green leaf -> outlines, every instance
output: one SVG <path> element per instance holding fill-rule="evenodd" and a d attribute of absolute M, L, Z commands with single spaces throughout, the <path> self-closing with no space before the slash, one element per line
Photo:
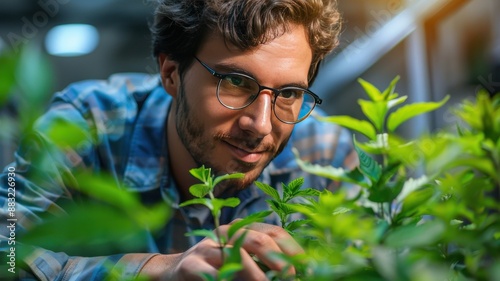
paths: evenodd
<path fill-rule="evenodd" d="M 46 130 L 46 135 L 58 148 L 63 149 L 72 148 L 70 149 L 76 150 L 78 146 L 82 143 L 91 141 L 91 137 L 86 129 L 79 126 L 73 122 L 60 118 L 59 118 L 52 121 L 49 126 Z"/>
<path fill-rule="evenodd" d="M 189 188 L 189 192 L 194 196 L 198 198 L 202 198 L 206 196 L 211 190 L 211 188 L 205 184 L 194 184 Z"/>
<path fill-rule="evenodd" d="M 189 200 L 182 202 L 183 203 L 179 204 L 179 207 L 182 207 L 190 205 L 200 204 L 205 206 L 211 210 L 213 210 L 214 207 L 211 200 L 207 198 L 196 198 L 194 199 Z"/>
<path fill-rule="evenodd" d="M 304 178 L 300 177 L 298 178 L 293 180 L 287 185 L 283 184 L 283 187 L 284 193 L 290 195 L 292 198 L 295 194 L 295 193 L 299 191 L 304 182 Z"/>
<path fill-rule="evenodd" d="M 223 207 L 235 207 L 239 205 L 240 203 L 240 199 L 238 198 L 233 197 L 225 199 L 215 198 L 211 199 L 211 204 L 213 204 L 212 214 L 215 216 L 218 216 L 220 211 Z"/>
<path fill-rule="evenodd" d="M 282 215 L 288 215 L 296 212 L 295 211 L 292 207 L 294 204 L 279 202 L 272 200 L 268 200 L 265 202 L 268 202 L 270 206 L 277 214 Z"/>
<path fill-rule="evenodd" d="M 22 106 L 26 113 L 32 113 L 30 109 L 35 111 L 40 110 L 41 105 L 45 104 L 52 92 L 51 90 L 53 82 L 53 71 L 47 56 L 43 52 L 39 46 L 35 44 L 28 44 L 22 49 L 16 75 L 17 82 L 22 91 L 25 100 Z"/>
<path fill-rule="evenodd" d="M 235 274 L 238 272 L 243 269 L 243 265 L 240 263 L 224 263 L 224 265 L 219 269 L 218 274 L 218 280 L 224 281 L 229 280 L 233 280 Z"/>
<path fill-rule="evenodd" d="M 386 101 L 373 102 L 359 99 L 358 102 L 362 110 L 365 115 L 373 124 L 378 132 L 382 132 L 386 115 L 388 110 L 388 105 Z"/>
<path fill-rule="evenodd" d="M 446 169 L 450 169 L 454 167 L 472 167 L 488 175 L 493 179 L 500 183 L 500 174 L 497 167 L 495 167 L 494 163 L 489 159 L 482 157 L 468 156 L 470 157 L 465 157 L 453 160 L 448 163 L 445 167 Z"/>
<path fill-rule="evenodd" d="M 359 148 L 368 153 L 373 154 L 382 154 L 386 153 L 389 147 L 389 142 L 388 137 L 390 137 L 386 134 L 377 134 L 376 139 L 377 140 L 372 140 L 363 143 L 359 142 L 356 144 L 360 147 Z"/>
<path fill-rule="evenodd" d="M 429 183 L 430 179 L 425 175 L 422 176 L 416 179 L 412 178 L 410 178 L 406 180 L 402 191 L 397 198 L 397 202 L 403 202 L 408 195 L 409 197 L 412 193 L 417 191 L 424 186 Z"/>
<path fill-rule="evenodd" d="M 259 189 L 272 198 L 277 201 L 281 201 L 281 199 L 276 189 L 264 183 L 256 181 L 255 184 Z"/>
<path fill-rule="evenodd" d="M 222 249 L 225 256 L 222 266 L 218 269 L 218 273 L 217 280 L 221 281 L 234 280 L 236 273 L 243 269 L 241 253 L 241 249 L 245 240 L 247 233 L 248 232 L 244 232 L 241 236 L 236 239 L 231 247 L 225 247 Z"/>
<path fill-rule="evenodd" d="M 199 180 L 204 183 L 208 183 L 210 178 L 211 178 L 211 169 L 209 168 L 205 168 L 204 164 L 203 166 L 189 170 L 190 174 Z"/>
<path fill-rule="evenodd" d="M 400 79 L 400 76 L 398 75 L 391 81 L 387 89 L 386 88 L 382 94 L 384 100 L 388 101 L 393 99 L 397 97 L 397 95 L 394 95 L 394 93 L 396 85 Z"/>
<path fill-rule="evenodd" d="M 219 243 L 219 240 L 217 236 L 214 232 L 215 231 L 204 229 L 197 229 L 195 230 L 194 230 L 185 234 L 185 236 L 194 236 L 205 237 L 209 238 L 214 241 L 218 243 Z"/>
<path fill-rule="evenodd" d="M 295 209 L 293 207 L 296 205 L 301 205 L 303 204 L 286 203 L 280 203 L 280 207 L 282 212 L 282 214 L 287 215 L 287 216 L 291 214 L 296 213 Z"/>
<path fill-rule="evenodd" d="M 229 264 L 224 264 L 219 270 L 219 276 L 220 280 L 233 280 L 229 278 L 234 275 L 234 274 L 243 269 L 243 268 L 242 264 L 236 263 L 227 263 Z"/>
<path fill-rule="evenodd" d="M 385 183 L 379 182 L 369 190 L 369 195 L 368 199 L 373 202 L 380 203 L 392 202 L 400 193 L 404 185 L 404 178 L 394 182 Z"/>
<path fill-rule="evenodd" d="M 444 105 L 448 100 L 450 96 L 446 96 L 442 101 L 438 102 L 429 102 L 415 103 L 404 106 L 389 115 L 387 125 L 388 130 L 391 132 L 395 131 L 398 126 L 409 119 L 414 117 L 437 109 Z"/>
<path fill-rule="evenodd" d="M 402 96 L 402 97 L 390 100 L 389 100 L 387 104 L 389 110 L 390 109 L 391 109 L 396 106 L 406 101 L 407 100 L 407 96 Z"/>
<path fill-rule="evenodd" d="M 75 178 L 73 187 L 84 194 L 99 201 L 105 202 L 111 205 L 122 209 L 125 211 L 132 210 L 136 210 L 142 207 L 136 194 L 130 192 L 117 186 L 115 181 L 110 175 L 101 175 L 93 173 L 91 174 L 87 172 L 75 172 L 74 174 Z"/>
<path fill-rule="evenodd" d="M 8 99 L 11 94 L 14 87 L 16 83 L 16 79 L 15 74 L 19 58 L 13 52 L 7 51 L 0 51 L 0 65 L 2 66 L 3 72 L 0 76 L 0 108 Z"/>
<path fill-rule="evenodd" d="M 411 213 L 416 211 L 419 208 L 423 208 L 421 207 L 426 206 L 426 203 L 433 197 L 435 193 L 434 189 L 430 187 L 426 187 L 418 190 L 416 190 L 407 195 L 405 199 L 402 201 L 403 205 L 402 208 L 401 213 L 407 215 L 411 215 Z"/>
<path fill-rule="evenodd" d="M 210 274 L 208 273 L 203 272 L 201 273 L 200 274 L 200 275 L 203 279 L 205 281 L 217 281 L 217 279 Z"/>
<path fill-rule="evenodd" d="M 319 195 L 321 192 L 319 190 L 311 188 L 306 188 L 308 189 L 302 189 L 295 193 L 295 197 L 306 197 L 319 196 Z"/>
<path fill-rule="evenodd" d="M 236 232 L 240 229 L 247 225 L 251 224 L 255 222 L 259 222 L 263 221 L 265 217 L 269 216 L 272 212 L 273 211 L 262 211 L 250 215 L 234 223 L 229 227 L 228 234 L 228 239 L 231 239 Z"/>
<path fill-rule="evenodd" d="M 354 147 L 358 155 L 359 161 L 359 167 L 362 173 L 368 177 L 372 182 L 373 183 L 378 181 L 381 175 L 381 168 L 379 164 L 372 158 L 362 150 L 359 147 L 354 137 Z"/>
<path fill-rule="evenodd" d="M 27 97 L 31 97 L 35 100 L 38 100 L 45 95 L 47 95 L 50 88 L 51 78 L 52 80 L 51 74 L 49 61 L 38 46 L 31 44 L 25 47 L 21 52 L 17 76 L 19 80 L 19 83 Z"/>
<path fill-rule="evenodd" d="M 220 202 L 220 206 L 225 207 L 233 207 L 233 208 L 239 205 L 240 203 L 240 199 L 235 197 L 230 197 L 232 198 L 221 199 L 215 198 L 218 205 Z"/>
<path fill-rule="evenodd" d="M 366 93 L 372 101 L 381 101 L 383 100 L 383 96 L 381 92 L 372 84 L 368 82 L 361 78 L 359 78 L 358 81 L 361 85 L 362 86 Z"/>
<path fill-rule="evenodd" d="M 346 128 L 352 130 L 356 131 L 364 135 L 370 139 L 374 140 L 376 135 L 376 131 L 371 123 L 364 120 L 359 120 L 355 118 L 348 116 L 330 116 L 328 117 L 316 117 L 318 120 L 337 124 Z"/>
<path fill-rule="evenodd" d="M 266 201 L 273 212 L 274 212 L 280 216 L 281 216 L 282 210 L 280 208 L 280 202 L 273 200 L 266 200 Z"/>
<path fill-rule="evenodd" d="M 246 236 L 248 233 L 248 231 L 244 231 L 242 235 L 240 235 L 235 241 L 234 240 L 233 247 L 228 247 L 224 248 L 225 253 L 227 253 L 227 257 L 224 262 L 226 264 L 234 263 L 239 264 L 241 264 L 242 259 L 241 258 L 241 249 L 245 241 Z"/>
<path fill-rule="evenodd" d="M 323 177 L 329 179 L 337 181 L 344 182 L 354 183 L 364 187 L 368 187 L 368 182 L 364 175 L 356 168 L 351 171 L 344 170 L 343 168 L 336 168 L 332 166 L 322 166 L 315 164 L 306 163 L 299 158 L 298 150 L 294 147 L 292 150 L 296 157 L 296 161 L 301 169 L 309 173 Z"/>
<path fill-rule="evenodd" d="M 442 237 L 446 230 L 446 226 L 440 221 L 436 220 L 434 221 L 428 221 L 424 223 L 417 225 L 412 224 L 400 227 L 395 229 L 390 233 L 388 235 L 385 240 L 385 244 L 390 247 L 397 248 L 417 247 L 421 247 L 431 245 L 435 243 Z"/>
<path fill-rule="evenodd" d="M 310 223 L 311 220 L 307 219 L 302 219 L 298 220 L 295 220 L 286 225 L 285 229 L 290 232 L 295 230 L 304 225 Z"/>
<path fill-rule="evenodd" d="M 396 177 L 396 174 L 399 170 L 401 166 L 401 162 L 399 161 L 391 161 L 383 166 L 381 176 L 378 181 L 381 185 L 385 184 L 392 179 Z"/>
<path fill-rule="evenodd" d="M 127 212 L 130 212 L 132 217 L 144 227 L 151 231 L 154 231 L 164 226 L 166 220 L 170 219 L 171 211 L 171 207 L 165 204 L 159 203 L 158 204 L 150 207 L 142 206 L 134 211 L 130 210 Z M 126 206 L 122 206 L 122 208 L 129 208 Z"/>
<path fill-rule="evenodd" d="M 380 246 L 378 246 L 373 248 L 373 262 L 377 270 L 385 278 L 382 280 L 398 280 L 398 255 L 393 251 L 395 250 Z"/>
<path fill-rule="evenodd" d="M 40 247 L 57 252 L 61 251 L 71 255 L 95 256 L 108 254 L 111 252 L 131 252 L 140 250 L 145 245 L 146 237 L 146 232 L 142 225 L 119 209 L 108 205 L 86 204 L 67 206 L 64 210 L 68 213 L 59 217 L 48 217 L 44 218 L 43 223 L 38 225 L 32 226 L 28 232 L 24 234 L 19 233 L 19 241 L 26 244 Z"/>
<path fill-rule="evenodd" d="M 219 182 L 230 179 L 237 179 L 242 178 L 246 175 L 243 173 L 235 173 L 231 174 L 227 174 L 220 176 L 216 177 L 213 183 L 214 188 Z"/>

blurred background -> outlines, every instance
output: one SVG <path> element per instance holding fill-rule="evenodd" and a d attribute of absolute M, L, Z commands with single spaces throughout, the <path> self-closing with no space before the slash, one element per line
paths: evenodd
<path fill-rule="evenodd" d="M 356 80 L 361 77 L 383 90 L 395 76 L 401 76 L 396 90 L 401 95 L 408 95 L 411 102 L 440 100 L 447 95 L 451 96 L 448 107 L 465 98 L 473 97 L 481 86 L 492 93 L 500 89 L 500 0 L 339 0 L 339 7 L 345 20 L 339 47 L 324 61 L 317 79 L 311 88 L 326 101 L 321 107 L 329 114 L 347 114 L 361 119 L 361 114 L 356 100 L 366 96 Z M 42 109 L 54 92 L 62 89 L 72 82 L 87 79 L 104 79 L 117 72 L 144 72 L 154 74 L 158 70 L 151 56 L 149 28 L 155 1 L 138 0 L 0 0 L 0 93 L 0 163 L 2 167 L 13 159 L 12 151 L 20 133 L 20 123 L 10 121 L 22 120 L 28 105 L 35 103 Z M 410 120 L 411 125 L 403 126 L 402 134 L 411 138 L 446 126 L 456 119 L 445 109 Z"/>

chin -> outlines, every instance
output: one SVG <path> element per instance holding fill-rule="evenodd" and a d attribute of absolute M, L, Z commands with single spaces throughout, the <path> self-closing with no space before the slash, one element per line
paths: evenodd
<path fill-rule="evenodd" d="M 232 179 L 220 182 L 217 188 L 218 192 L 216 192 L 217 196 L 221 196 L 222 193 L 224 193 L 224 197 L 229 196 L 233 196 L 235 192 L 237 192 L 246 188 L 250 186 L 257 178 L 255 177 L 248 178 L 246 175 L 245 178 L 241 179 Z"/>
<path fill-rule="evenodd" d="M 233 166 L 223 169 L 216 171 L 212 171 L 218 176 L 226 174 L 239 173 L 244 173 L 246 177 L 239 179 L 232 179 L 223 181 L 220 183 L 218 188 L 223 192 L 230 190 L 234 192 L 240 190 L 242 190 L 248 187 L 255 182 L 263 171 L 263 167 L 258 166 L 254 165 L 251 169 L 248 165 L 243 166 L 239 165 L 237 166 Z"/>

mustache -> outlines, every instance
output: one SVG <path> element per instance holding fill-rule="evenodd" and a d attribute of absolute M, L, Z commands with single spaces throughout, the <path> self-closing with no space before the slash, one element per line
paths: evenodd
<path fill-rule="evenodd" d="M 270 142 L 265 143 L 262 138 L 253 138 L 249 136 L 236 136 L 230 135 L 223 133 L 218 133 L 213 137 L 219 141 L 226 141 L 230 143 L 237 143 L 239 148 L 249 151 L 270 152 L 274 154 L 277 151 L 275 143 L 268 143 Z"/>

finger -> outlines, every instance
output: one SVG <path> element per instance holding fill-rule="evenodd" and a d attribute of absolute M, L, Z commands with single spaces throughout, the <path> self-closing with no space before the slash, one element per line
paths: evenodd
<path fill-rule="evenodd" d="M 298 242 L 285 230 L 281 227 L 264 223 L 254 223 L 247 226 L 246 228 L 259 232 L 264 233 L 271 237 L 276 243 L 278 245 L 282 252 L 289 256 L 293 256 L 295 255 L 304 253 L 304 251 Z"/>
<path fill-rule="evenodd" d="M 232 244 L 242 235 L 246 234 L 242 247 L 247 253 L 255 255 L 260 261 L 270 269 L 275 271 L 282 272 L 286 269 L 288 274 L 295 274 L 294 268 L 288 267 L 288 263 L 283 260 L 276 255 L 276 253 L 284 253 L 279 246 L 273 238 L 265 233 L 249 229 L 239 229 L 228 243 Z M 252 264 L 258 267 L 252 258 Z M 227 228 L 223 227 L 223 231 Z"/>
<path fill-rule="evenodd" d="M 185 252 L 175 270 L 175 275 L 177 279 L 172 280 L 207 280 L 202 278 L 202 274 L 206 274 L 215 278 L 218 272 L 218 268 L 222 265 L 222 256 L 220 247 L 216 242 L 210 239 L 204 239 L 195 246 Z"/>
<path fill-rule="evenodd" d="M 187 254 L 194 256 L 202 258 L 206 262 L 215 268 L 219 268 L 223 263 L 223 256 L 220 244 L 213 240 L 208 238 L 206 238 L 201 241 L 194 247 L 188 250 Z"/>
<path fill-rule="evenodd" d="M 237 280 L 249 280 L 247 281 L 256 280 L 267 280 L 265 273 L 263 272 L 255 262 L 248 252 L 243 249 L 240 249 L 240 252 L 242 261 L 241 263 L 243 267 L 243 269 L 237 273 Z"/>
<path fill-rule="evenodd" d="M 244 227 L 244 229 L 249 229 L 266 234 L 273 238 L 284 253 L 291 256 L 304 253 L 304 251 L 300 245 L 286 230 L 278 226 L 265 223 L 253 223 Z M 229 225 L 223 225 L 220 230 L 226 231 L 229 226 L 241 220 L 242 219 L 235 219 Z"/>
<path fill-rule="evenodd" d="M 214 279 L 217 277 L 218 271 L 216 268 L 198 256 L 190 256 L 182 260 L 179 264 L 176 270 L 176 278 L 170 278 L 170 280 L 192 280 L 196 281 L 207 280 L 202 276 L 206 275 L 214 277 Z"/>
<path fill-rule="evenodd" d="M 282 249 L 277 243 L 277 241 L 267 234 L 249 229 L 245 230 L 247 233 L 243 246 L 243 247 L 248 253 L 253 254 L 264 264 L 272 270 L 280 272 L 287 270 L 287 273 L 291 274 L 295 274 L 295 269 L 292 267 L 287 267 L 288 263 L 282 259 L 277 256 L 277 254 L 284 253 L 286 254 Z"/>
<path fill-rule="evenodd" d="M 247 232 L 243 247 L 248 253 L 253 254 L 264 264 L 272 270 L 280 272 L 286 271 L 289 274 L 295 274 L 295 269 L 289 266 L 289 263 L 278 257 L 276 253 L 280 254 L 281 253 L 290 256 L 296 255 L 304 252 L 300 245 L 296 242 L 286 230 L 278 226 L 262 223 L 253 223 L 238 231 L 236 233 L 228 243 L 232 243 L 245 232 Z M 222 233 L 227 233 L 230 226 L 226 225 L 219 227 L 219 229 Z"/>

